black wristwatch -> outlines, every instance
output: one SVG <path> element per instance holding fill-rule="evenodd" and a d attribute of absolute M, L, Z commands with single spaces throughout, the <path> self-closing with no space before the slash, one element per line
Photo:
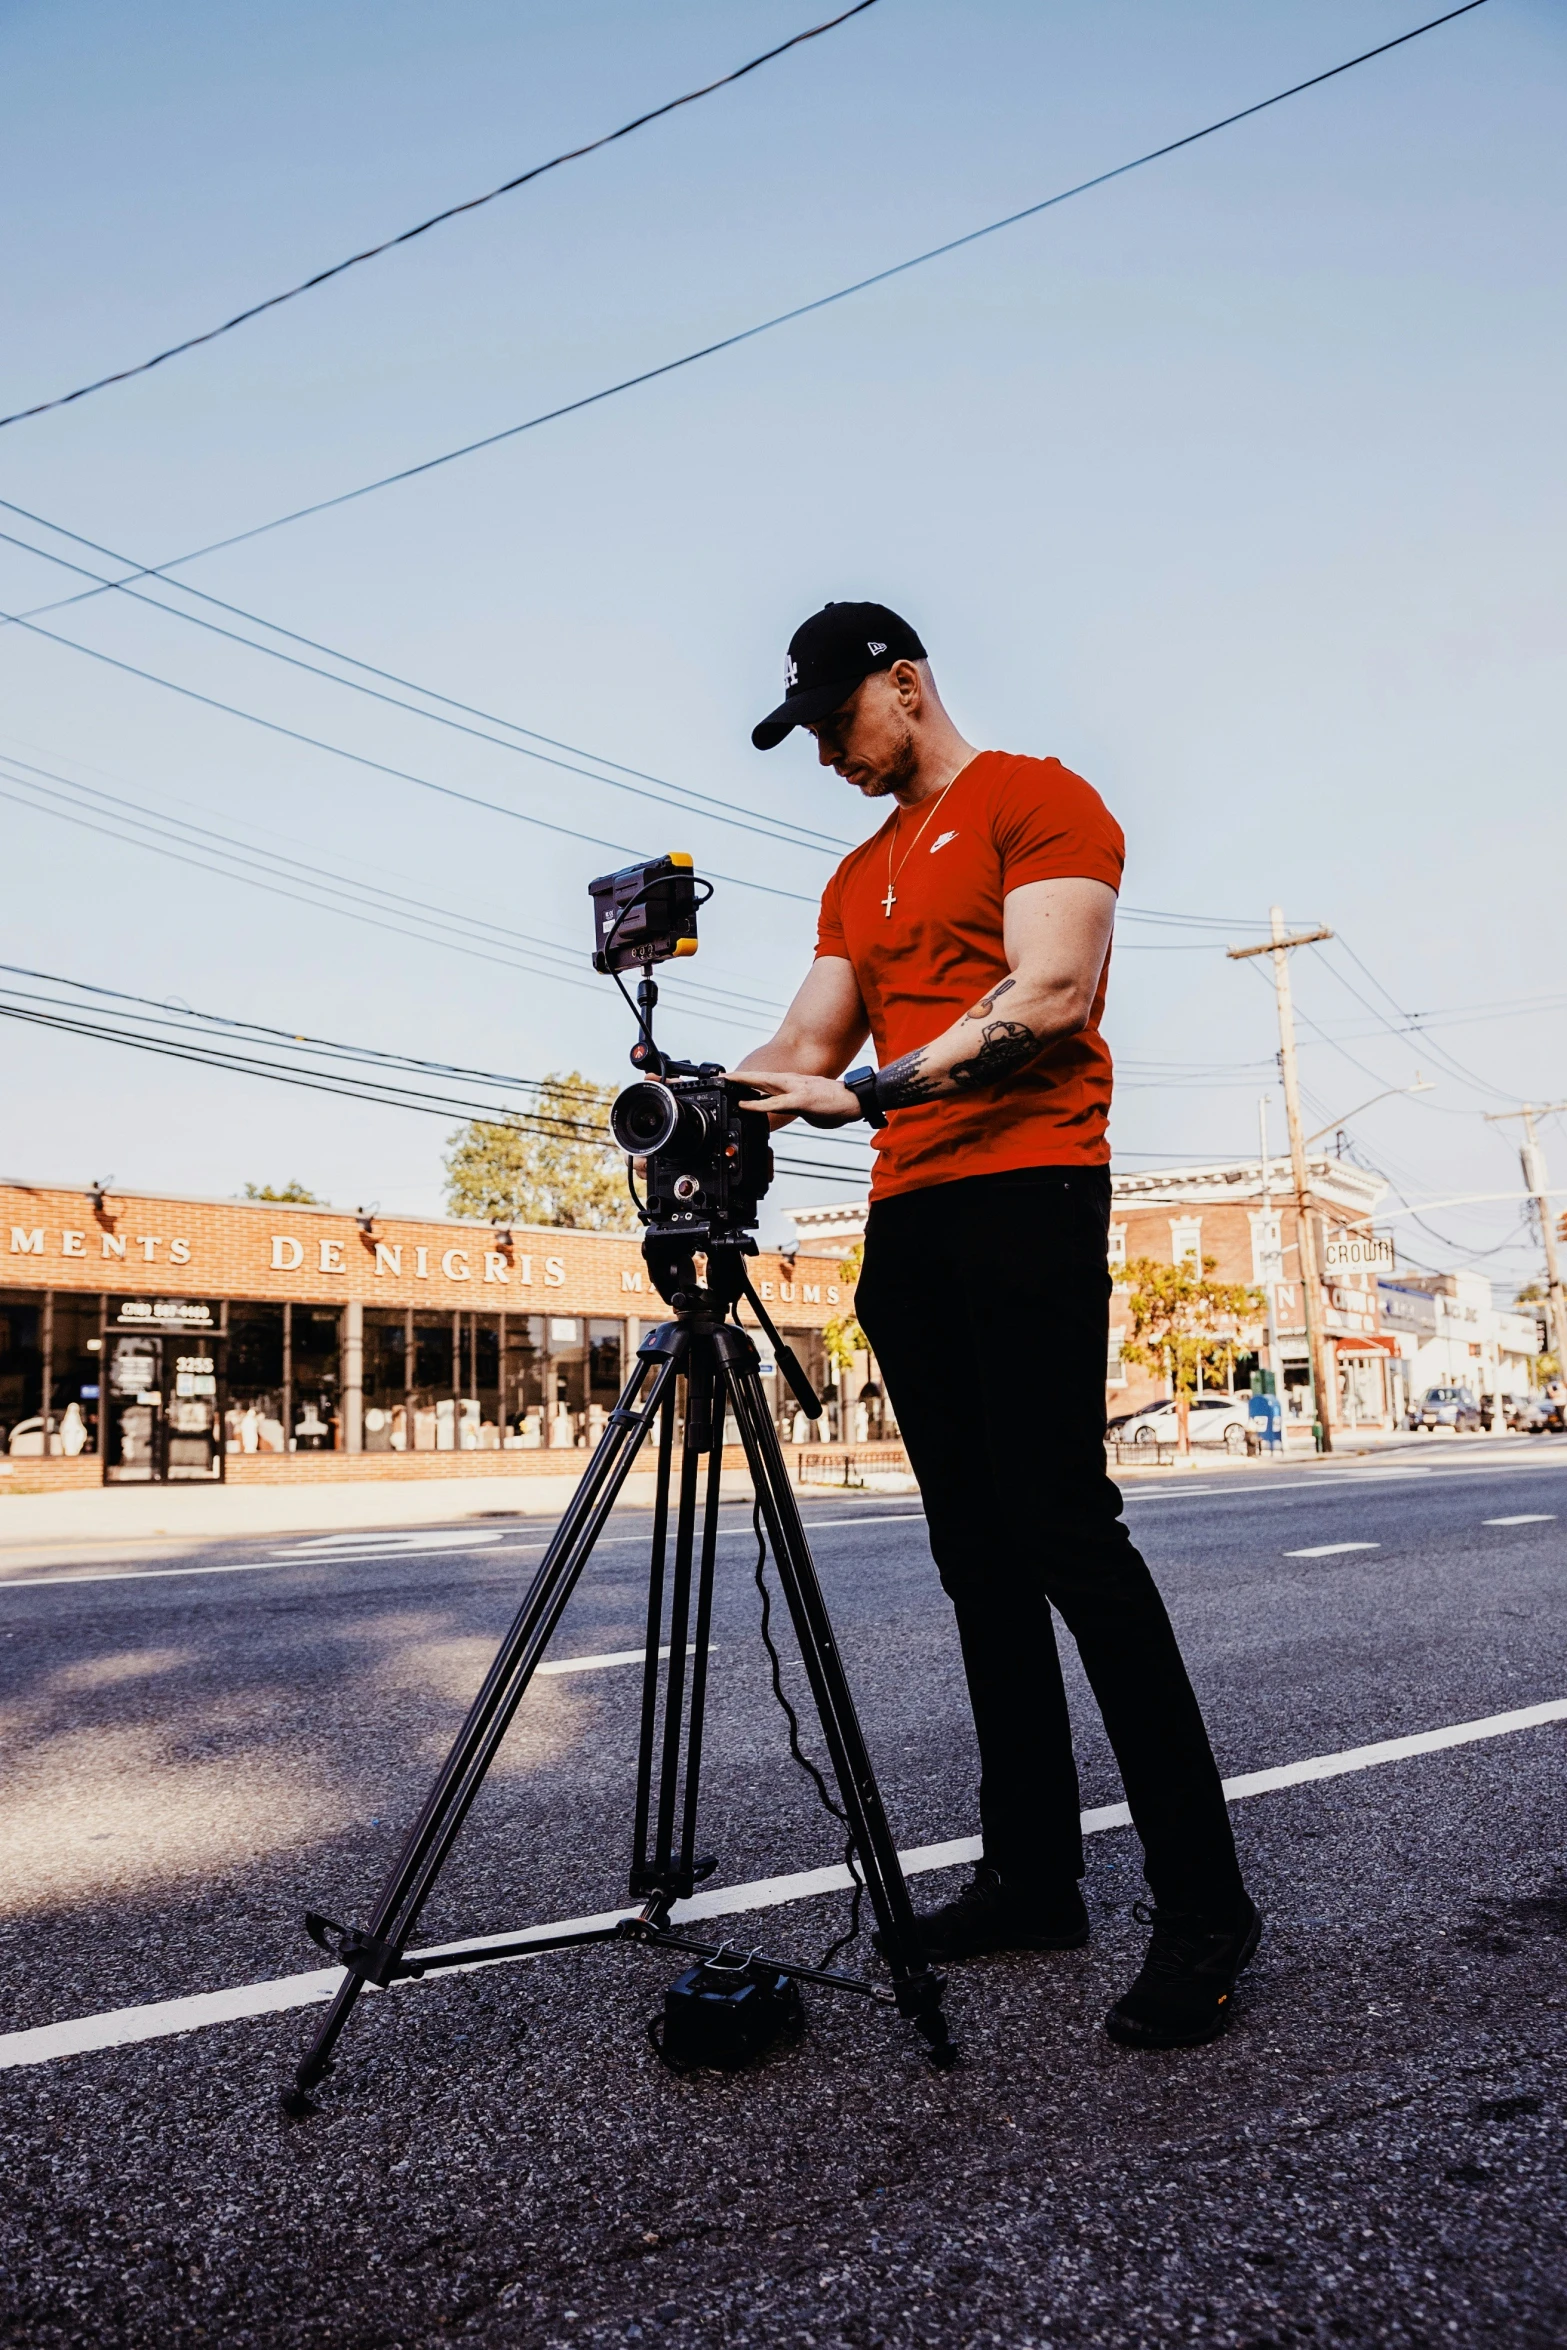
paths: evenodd
<path fill-rule="evenodd" d="M 848 1071 L 841 1080 L 844 1086 L 854 1094 L 859 1104 L 861 1116 L 875 1129 L 886 1128 L 887 1117 L 878 1100 L 877 1091 L 879 1071 L 870 1065 L 864 1065 Z"/>

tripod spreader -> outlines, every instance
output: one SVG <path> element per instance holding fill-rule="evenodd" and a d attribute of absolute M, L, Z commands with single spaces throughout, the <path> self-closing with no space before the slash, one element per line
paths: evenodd
<path fill-rule="evenodd" d="M 686 1246 L 682 1265 L 656 1261 L 651 1237 L 645 1253 L 677 1317 L 647 1335 L 605 1431 L 363 1930 L 309 1913 L 306 1930 L 344 1966 L 344 1977 L 284 2100 L 287 2111 L 304 2113 L 363 1988 L 601 1942 L 631 1942 L 712 1960 L 730 1946 L 691 1938 L 670 1925 L 672 1910 L 715 1865 L 697 1846 L 698 1806 L 726 1420 L 732 1413 L 803 1662 L 855 1862 L 873 1907 L 890 1987 L 791 1960 L 757 1960 L 778 1975 L 861 1994 L 913 2022 L 937 2067 L 956 2059 L 942 2008 L 943 1979 L 929 1968 L 766 1396 L 754 1341 L 727 1314 L 747 1287 L 740 1249 L 710 1248 L 702 1287 Z M 636 1913 L 590 1927 L 532 1930 L 414 1952 L 407 1948 L 437 1879 L 644 1443 L 656 1426 L 657 1451 L 630 1880 Z M 685 1391 L 678 1472 L 675 1457 L 677 1382 Z"/>

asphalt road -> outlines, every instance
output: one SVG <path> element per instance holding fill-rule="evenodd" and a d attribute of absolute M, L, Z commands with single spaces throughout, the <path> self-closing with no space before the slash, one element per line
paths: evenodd
<path fill-rule="evenodd" d="M 457 2337 L 504 2344 L 1230 2344 L 1559 2345 L 1567 2340 L 1567 1884 L 1560 1721 L 1249 1795 L 1234 1808 L 1246 1868 L 1270 1926 L 1225 2042 L 1157 2058 L 1114 2049 L 1098 2021 L 1139 1957 L 1137 1845 L 1125 1827 L 1089 1838 L 1092 1947 L 1067 1956 L 1003 1956 L 954 1970 L 949 2004 L 965 2061 L 938 2077 L 897 2022 L 853 1999 L 814 1994 L 806 2037 L 743 2077 L 670 2075 L 644 2031 L 674 1966 L 656 1953 L 592 1951 L 431 1980 L 361 2004 L 320 2118 L 286 2124 L 276 2094 L 321 2010 L 274 2013 L 25 2066 L 0 2077 L 0 2338 L 13 2343 L 423 2345 Z M 524 1520 L 408 1534 L 19 1557 L 0 1565 L 2 2034 L 315 1970 L 303 1908 L 361 1918 L 543 1544 Z M 1516 1443 L 1137 1486 L 1127 1509 L 1175 1617 L 1229 1777 L 1567 1699 L 1567 1446 Z M 610 1664 L 537 1682 L 422 1928 L 425 1941 L 604 1911 L 623 1899 L 638 1673 Z M 809 1506 L 820 1566 L 900 1845 L 973 1833 L 974 1763 L 954 1636 L 912 1503 L 840 1499 Z M 838 1857 L 767 1691 L 743 1512 L 731 1510 L 717 1607 L 704 1828 L 728 1886 Z M 571 1607 L 556 1649 L 576 1663 L 640 1646 L 644 1520 L 620 1518 Z M 753 1911 L 745 1938 L 814 1953 L 844 1913 L 840 1896 Z M 1113 1805 L 1121 1792 L 1091 1702 L 1074 1683 L 1084 1805 Z M 915 1899 L 941 1898 L 960 1878 L 923 1874 Z"/>

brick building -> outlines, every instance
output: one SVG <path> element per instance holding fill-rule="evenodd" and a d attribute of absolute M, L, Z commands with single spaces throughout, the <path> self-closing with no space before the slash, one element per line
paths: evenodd
<path fill-rule="evenodd" d="M 1273 1160 L 1264 1173 L 1257 1161 L 1113 1175 L 1109 1250 L 1112 1269 L 1142 1256 L 1164 1263 L 1212 1260 L 1215 1280 L 1259 1287 L 1271 1311 L 1243 1328 L 1234 1380 L 1245 1388 L 1254 1369 L 1272 1369 L 1289 1418 L 1310 1423 L 1311 1382 L 1299 1266 L 1299 1236 L 1289 1161 Z M 1402 1399 L 1396 1373 L 1401 1341 L 1385 1326 L 1375 1263 L 1335 1272 L 1324 1284 L 1325 1328 L 1337 1379 L 1336 1424 L 1388 1427 Z M 1356 1239 L 1387 1188 L 1381 1179 L 1333 1157 L 1309 1159 L 1310 1199 L 1320 1269 L 1330 1236 Z M 1122 1360 L 1120 1348 L 1129 1323 L 1124 1291 L 1113 1292 L 1106 1393 L 1109 1415 L 1128 1413 L 1169 1395 L 1168 1383 Z M 864 1199 L 790 1211 L 803 1248 L 841 1252 L 862 1236 L 868 1204 Z"/>
<path fill-rule="evenodd" d="M 1243 1351 L 1233 1370 L 1235 1385 L 1246 1387 L 1253 1369 L 1271 1369 L 1290 1418 L 1310 1422 L 1311 1379 L 1300 1274 L 1299 1227 L 1289 1161 L 1275 1159 L 1264 1176 L 1257 1161 L 1114 1176 L 1110 1238 L 1111 1268 L 1143 1256 L 1165 1263 L 1213 1260 L 1213 1279 L 1252 1286 L 1262 1291 L 1270 1311 L 1242 1329 Z M 1340 1426 L 1390 1426 L 1402 1392 L 1390 1374 L 1400 1355 L 1399 1339 L 1384 1324 L 1375 1263 L 1332 1272 L 1323 1282 L 1325 1336 L 1338 1381 L 1333 1417 Z M 1318 1270 L 1327 1267 L 1329 1238 L 1358 1240 L 1387 1187 L 1380 1178 L 1333 1157 L 1311 1157 L 1307 1165 Z M 1123 1291 L 1113 1295 L 1107 1398 L 1112 1415 L 1135 1410 L 1170 1393 L 1168 1384 L 1120 1360 L 1120 1342 L 1129 1320 Z"/>
<path fill-rule="evenodd" d="M 12 1181 L 0 1183 L 0 1462 L 46 1483 L 296 1479 L 314 1477 L 490 1474 L 565 1466 L 558 1456 L 591 1444 L 619 1390 L 645 1325 L 667 1318 L 632 1235 L 473 1224 Z M 820 1390 L 827 1376 L 821 1330 L 847 1303 L 838 1257 L 760 1255 L 752 1269 L 759 1292 Z M 766 1373 L 783 1433 L 794 1433 L 794 1404 L 775 1371 Z"/>

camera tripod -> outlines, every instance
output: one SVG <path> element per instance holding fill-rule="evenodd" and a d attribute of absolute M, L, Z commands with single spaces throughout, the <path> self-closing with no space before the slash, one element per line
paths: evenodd
<path fill-rule="evenodd" d="M 707 1248 L 707 1287 L 698 1284 L 691 1240 L 647 1236 L 643 1256 L 676 1317 L 646 1336 L 600 1441 L 364 1930 L 308 1913 L 307 1931 L 346 1971 L 283 2104 L 295 2116 L 317 2111 L 311 2098 L 364 1987 L 596 1943 L 634 1943 L 715 1961 L 733 1954 L 673 1927 L 670 1913 L 718 1864 L 697 1851 L 698 1804 L 725 1424 L 733 1415 L 795 1632 L 858 1870 L 872 1901 L 891 1987 L 832 1969 L 751 1954 L 756 1971 L 859 1994 L 893 2007 L 916 2026 L 933 2064 L 945 2068 L 955 2057 L 942 2008 L 943 1979 L 926 1966 L 904 1878 L 857 1717 L 747 1330 L 729 1318 L 742 1295 L 749 1297 L 787 1379 L 813 1417 L 821 1410 L 793 1356 L 778 1338 L 744 1270 L 745 1242 Z M 407 1950 L 419 1917 L 646 1438 L 657 1427 L 657 1463 L 629 1888 L 640 1908 L 606 1925 L 498 1936 L 443 1949 Z M 686 1382 L 671 1572 L 668 1558 L 679 1379 Z"/>

